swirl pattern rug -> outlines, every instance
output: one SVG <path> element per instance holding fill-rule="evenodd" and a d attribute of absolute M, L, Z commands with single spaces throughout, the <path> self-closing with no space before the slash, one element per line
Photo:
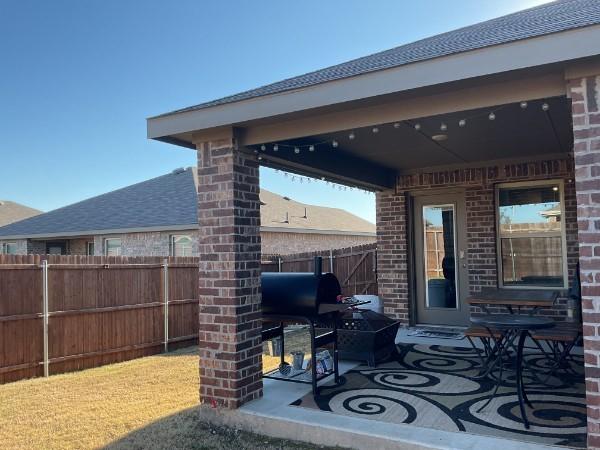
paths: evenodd
<path fill-rule="evenodd" d="M 345 383 L 339 387 L 324 386 L 317 401 L 309 394 L 291 404 L 296 406 L 317 409 L 342 415 L 449 431 L 459 431 L 553 445 L 581 448 L 586 446 L 586 420 L 585 389 L 582 357 L 575 356 L 577 364 L 571 364 L 578 374 L 567 375 L 561 372 L 542 383 L 531 377 L 530 372 L 525 370 L 526 392 L 535 409 L 526 408 L 531 427 L 528 431 L 521 422 L 516 392 L 514 371 L 505 372 L 503 382 L 496 397 L 480 412 L 476 412 L 491 395 L 495 384 L 491 379 L 471 380 L 472 376 L 478 373 L 480 361 L 472 348 L 466 348 L 406 344 L 398 347 L 398 355 L 374 368 L 359 366 L 344 375 Z M 540 354 L 526 355 L 526 362 L 534 369 L 546 366 L 547 360 Z"/>

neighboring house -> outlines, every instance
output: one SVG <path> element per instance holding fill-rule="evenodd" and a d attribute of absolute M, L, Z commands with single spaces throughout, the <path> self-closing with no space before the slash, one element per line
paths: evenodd
<path fill-rule="evenodd" d="M 23 254 L 119 255 L 128 256 L 194 256 L 198 254 L 197 181 L 194 168 L 176 170 L 169 174 L 142 182 L 21 221 L 0 228 L 0 243 L 12 253 Z M 262 189 L 261 194 L 262 240 L 265 253 L 287 254 L 296 252 L 355 246 L 375 241 L 375 225 L 344 210 L 303 204 Z"/>
<path fill-rule="evenodd" d="M 16 222 L 41 214 L 42 214 L 42 211 L 22 205 L 21 204 L 6 200 L 0 200 L 0 227 Z M 24 249 L 15 242 L 6 243 L 2 242 L 0 245 L 0 253 L 15 254 L 21 253 Z"/>

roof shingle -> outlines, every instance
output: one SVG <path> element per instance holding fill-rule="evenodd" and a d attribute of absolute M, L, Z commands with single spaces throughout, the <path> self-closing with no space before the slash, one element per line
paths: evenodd
<path fill-rule="evenodd" d="M 202 109 L 220 105 L 312 86 L 318 84 L 400 66 L 426 60 L 482 48 L 592 25 L 600 24 L 600 0 L 559 0 L 434 36 L 319 70 L 211 101 L 163 114 L 157 117 Z"/>

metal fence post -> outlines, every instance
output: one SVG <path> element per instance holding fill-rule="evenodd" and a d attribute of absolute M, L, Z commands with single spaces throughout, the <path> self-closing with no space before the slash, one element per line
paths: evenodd
<path fill-rule="evenodd" d="M 168 263 L 168 259 L 163 259 L 163 290 L 164 312 L 164 351 L 167 352 L 169 351 L 169 293 L 169 284 Z"/>
<path fill-rule="evenodd" d="M 48 286 L 48 260 L 42 260 L 42 272 L 43 294 L 43 310 L 42 314 L 43 324 L 43 363 L 44 377 L 49 377 L 49 351 L 48 334 L 49 314 L 48 299 L 49 295 Z"/>
<path fill-rule="evenodd" d="M 333 263 L 333 251 L 331 248 L 329 251 L 329 252 L 330 272 L 332 273 L 334 272 Z"/>
<path fill-rule="evenodd" d="M 282 270 L 282 260 L 281 256 L 278 256 L 278 272 L 281 272 Z"/>

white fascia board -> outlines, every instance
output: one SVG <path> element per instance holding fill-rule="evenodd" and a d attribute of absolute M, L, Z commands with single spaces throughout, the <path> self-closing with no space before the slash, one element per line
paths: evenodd
<path fill-rule="evenodd" d="M 323 83 L 308 87 L 216 106 L 147 119 L 147 133 L 149 138 L 159 138 L 184 133 L 243 123 L 248 121 L 382 95 L 467 79 L 600 55 L 600 24 L 512 42 L 436 58 Z"/>

